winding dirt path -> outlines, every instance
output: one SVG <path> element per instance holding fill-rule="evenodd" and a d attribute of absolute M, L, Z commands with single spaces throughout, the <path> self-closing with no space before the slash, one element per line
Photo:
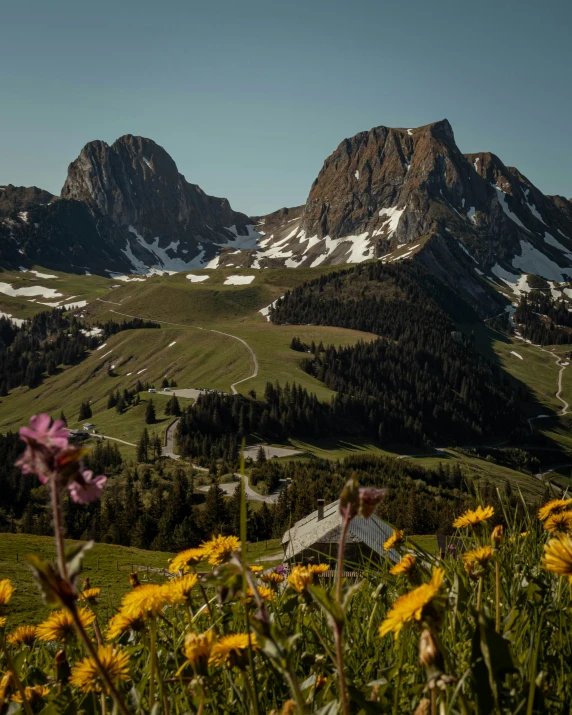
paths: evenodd
<path fill-rule="evenodd" d="M 569 365 L 569 361 L 563 359 L 554 353 L 538 345 L 533 345 L 535 347 L 551 356 L 556 361 L 556 365 L 560 367 L 558 375 L 558 388 L 555 396 L 558 401 L 562 403 L 562 407 L 559 414 L 561 416 L 568 414 L 570 410 L 570 404 L 561 396 L 562 392 L 562 380 L 564 371 Z M 528 419 L 529 426 L 532 434 L 534 432 L 534 428 L 532 422 L 539 419 L 547 418 L 551 415 L 542 414 Z"/>
<path fill-rule="evenodd" d="M 229 333 L 214 329 L 210 329 L 199 326 L 175 323 L 154 318 L 145 317 L 128 314 L 114 310 L 110 310 L 110 312 L 121 316 L 140 319 L 178 327 L 194 329 L 215 333 L 226 336 L 238 341 L 244 345 L 249 352 L 253 362 L 253 370 L 252 374 L 231 384 L 230 386 L 232 394 L 237 394 L 236 386 L 246 381 L 257 377 L 259 369 L 259 364 L 255 352 L 244 339 Z"/>

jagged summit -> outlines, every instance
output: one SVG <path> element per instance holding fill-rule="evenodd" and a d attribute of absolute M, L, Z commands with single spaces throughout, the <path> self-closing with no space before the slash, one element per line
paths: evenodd
<path fill-rule="evenodd" d="M 211 197 L 185 179 L 168 153 L 151 139 L 127 134 L 110 145 L 100 140 L 88 143 L 70 165 L 60 199 L 34 188 L 3 187 L 0 191 L 0 256 L 4 261 L 29 260 L 70 269 L 145 271 L 154 268 L 174 271 L 209 266 L 293 267 L 362 262 L 368 260 L 398 261 L 414 257 L 460 290 L 474 304 L 491 310 L 499 308 L 498 295 L 490 286 L 518 292 L 527 289 L 525 274 L 535 273 L 556 284 L 572 278 L 572 202 L 560 196 L 546 196 L 515 168 L 506 166 L 497 155 L 487 152 L 463 154 L 457 145 L 450 122 L 444 119 L 416 128 L 377 127 L 343 140 L 326 160 L 311 187 L 305 204 L 253 219 L 233 210 L 226 199 Z"/>
<path fill-rule="evenodd" d="M 453 281 L 475 305 L 488 303 L 491 310 L 499 307 L 484 277 L 517 291 L 522 273 L 536 273 L 552 281 L 567 281 L 572 275 L 572 215 L 569 202 L 562 198 L 546 196 L 515 168 L 506 167 L 498 157 L 488 152 L 464 155 L 457 146 L 451 124 L 445 119 L 417 128 L 392 128 L 381 126 L 345 139 L 325 161 L 311 188 L 305 206 L 289 211 L 283 209 L 260 219 L 257 229 L 265 234 L 257 249 L 242 257 L 243 264 L 259 267 L 282 265 L 294 267 L 359 262 L 375 258 L 393 262 L 415 256 L 447 281 Z"/>

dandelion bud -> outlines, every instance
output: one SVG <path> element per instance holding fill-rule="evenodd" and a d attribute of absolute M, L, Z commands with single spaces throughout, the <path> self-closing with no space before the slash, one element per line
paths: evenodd
<path fill-rule="evenodd" d="M 86 590 L 90 589 L 90 581 L 89 577 L 85 577 L 82 587 L 82 591 L 86 591 Z"/>
<path fill-rule="evenodd" d="M 419 661 L 422 666 L 427 669 L 433 669 L 436 667 L 440 669 L 440 665 L 442 660 L 438 644 L 434 636 L 429 629 L 425 629 L 422 633 L 419 642 Z"/>
<path fill-rule="evenodd" d="M 134 588 L 140 586 L 140 583 L 137 572 L 134 572 L 129 574 L 129 578 L 131 587 Z"/>
<path fill-rule="evenodd" d="M 371 516 L 380 502 L 384 499 L 387 494 L 387 489 L 369 488 L 359 488 L 359 515 L 367 519 Z"/>
<path fill-rule="evenodd" d="M 498 548 L 503 541 L 503 526 L 499 524 L 493 530 L 491 534 L 491 542 L 494 548 Z"/>
<path fill-rule="evenodd" d="M 342 515 L 350 520 L 357 516 L 360 509 L 360 494 L 359 483 L 353 474 L 352 476 L 346 483 L 341 493 L 339 503 L 339 510 Z"/>

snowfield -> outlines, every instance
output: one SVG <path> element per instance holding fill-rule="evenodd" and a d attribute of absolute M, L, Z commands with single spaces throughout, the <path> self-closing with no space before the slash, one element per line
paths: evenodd
<path fill-rule="evenodd" d="M 31 297 L 38 296 L 49 299 L 59 297 L 63 297 L 63 294 L 54 289 L 44 287 L 39 285 L 20 288 L 15 288 L 9 283 L 0 282 L 0 292 L 11 297 Z"/>
<path fill-rule="evenodd" d="M 198 283 L 203 282 L 209 279 L 211 277 L 208 275 L 203 275 L 189 274 L 185 277 L 193 283 Z"/>
<path fill-rule="evenodd" d="M 254 275 L 250 276 L 235 275 L 231 275 L 226 278 L 223 285 L 245 285 L 249 284 L 253 281 L 255 277 Z"/>
<path fill-rule="evenodd" d="M 16 318 L 11 315 L 12 314 L 5 313 L 0 311 L 0 317 L 6 318 L 12 322 L 19 327 L 21 327 L 26 321 L 23 319 Z"/>

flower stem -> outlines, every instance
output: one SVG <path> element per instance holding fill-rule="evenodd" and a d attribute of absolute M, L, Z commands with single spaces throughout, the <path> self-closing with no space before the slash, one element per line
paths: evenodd
<path fill-rule="evenodd" d="M 336 623 L 333 630 L 334 634 L 339 681 L 340 697 L 342 705 L 342 712 L 346 715 L 350 714 L 344 665 L 343 650 L 343 630 L 344 624 L 343 623 Z M 336 598 L 342 610 L 342 578 L 344 563 L 345 542 L 350 518 L 350 506 L 348 505 L 343 516 L 342 528 L 340 536 L 337 569 Z"/>
<path fill-rule="evenodd" d="M 479 578 L 477 595 L 477 599 L 476 608 L 477 612 L 480 612 L 482 607 L 483 582 L 483 578 L 481 575 Z"/>
<path fill-rule="evenodd" d="M 122 715 L 129 715 L 129 711 L 118 692 L 108 672 L 101 662 L 99 658 L 92 642 L 86 632 L 74 606 L 70 611 L 74 621 L 74 625 L 89 655 L 94 662 L 101 677 Z"/>
<path fill-rule="evenodd" d="M 150 663 L 151 667 L 149 689 L 149 710 L 152 711 L 155 700 L 155 681 L 156 659 L 156 623 L 153 617 L 150 622 L 150 655 L 151 661 Z"/>
<path fill-rule="evenodd" d="M 496 600 L 495 627 L 497 633 L 500 633 L 501 612 L 500 611 L 500 566 L 497 555 L 497 559 L 495 565 L 495 594 Z"/>
<path fill-rule="evenodd" d="M 59 490 L 58 489 L 56 476 L 52 474 L 51 485 L 51 503 L 54 522 L 54 531 L 59 571 L 63 579 L 67 580 L 68 578 L 63 531 L 61 506 Z"/>

